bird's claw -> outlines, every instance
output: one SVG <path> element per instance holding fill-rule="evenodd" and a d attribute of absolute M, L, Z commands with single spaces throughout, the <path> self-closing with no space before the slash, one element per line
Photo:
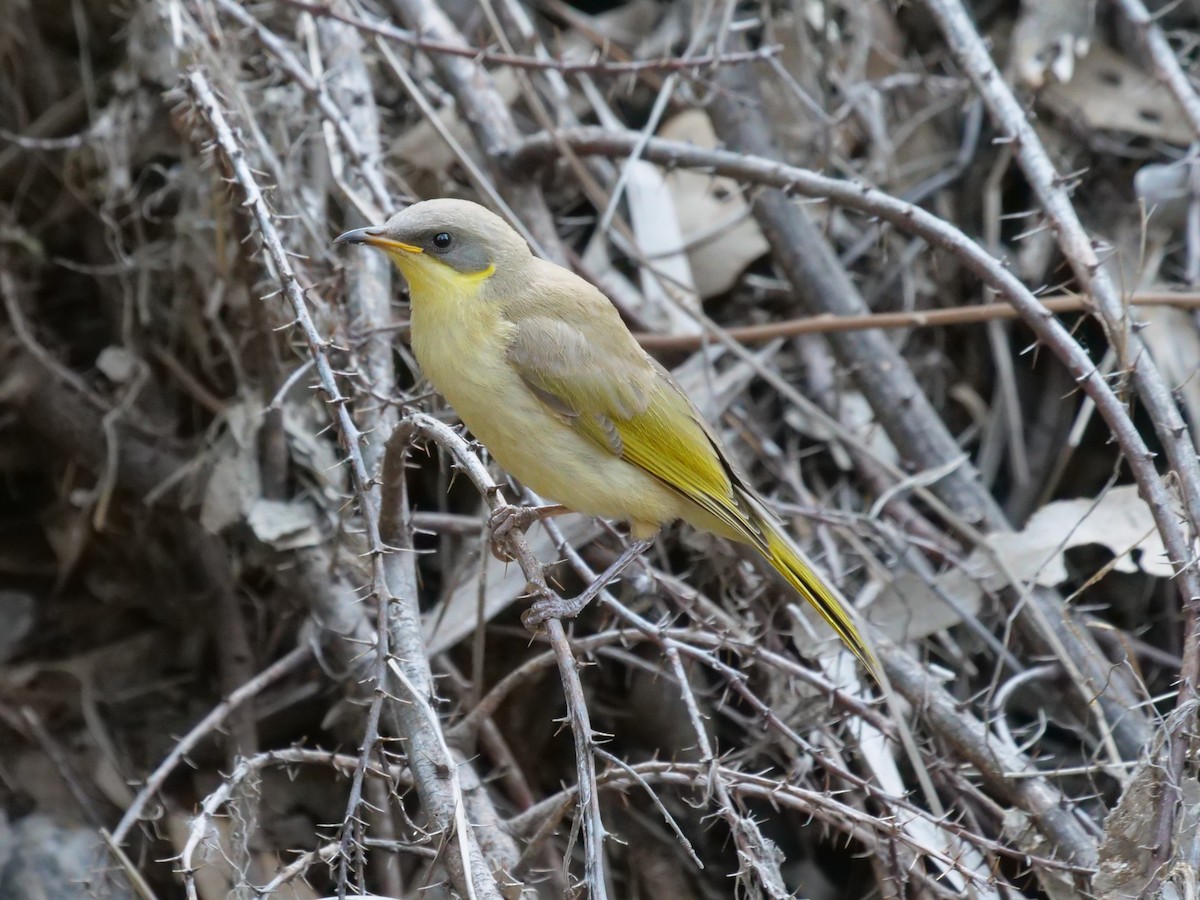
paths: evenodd
<path fill-rule="evenodd" d="M 513 531 L 523 532 L 532 524 L 540 519 L 539 509 L 508 504 L 504 504 L 491 511 L 487 523 L 491 533 L 490 542 L 492 554 L 501 562 L 508 563 L 513 561 L 514 557 L 508 546 L 509 537 Z"/>
<path fill-rule="evenodd" d="M 547 590 L 544 585 L 535 586 L 535 594 L 541 594 L 522 615 L 522 622 L 529 629 L 536 632 L 545 621 L 552 618 L 574 618 L 614 580 L 620 575 L 625 568 L 651 545 L 651 540 L 639 539 L 632 542 L 603 574 L 596 578 L 584 591 L 572 598 L 563 598 Z"/>
<path fill-rule="evenodd" d="M 539 599 L 533 602 L 521 615 L 522 624 L 529 630 L 535 632 L 549 619 L 575 618 L 590 603 L 591 597 L 585 593 L 571 598 L 565 598 L 552 594 L 545 594 Z"/>

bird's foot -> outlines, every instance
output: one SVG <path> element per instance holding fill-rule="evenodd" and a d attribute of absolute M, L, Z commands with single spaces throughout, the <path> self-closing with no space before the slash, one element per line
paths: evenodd
<path fill-rule="evenodd" d="M 536 632 L 547 620 L 571 618 L 578 616 L 588 604 L 594 595 L 590 596 L 586 592 L 571 598 L 564 598 L 554 594 L 544 595 L 533 603 L 521 615 L 522 622 L 527 629 Z"/>
<path fill-rule="evenodd" d="M 637 539 L 625 548 L 618 558 L 582 592 L 573 598 L 563 598 L 548 592 L 534 602 L 530 606 L 521 616 L 523 624 L 531 631 L 536 631 L 543 623 L 552 618 L 574 618 L 639 556 L 652 545 L 653 541 L 649 539 Z"/>
<path fill-rule="evenodd" d="M 536 507 L 529 507 L 504 504 L 493 510 L 488 519 L 488 524 L 491 534 L 490 544 L 492 553 L 499 561 L 509 563 L 514 558 L 507 545 L 510 534 L 514 531 L 524 532 L 529 526 L 543 519 L 565 513 L 567 509 L 560 505 L 551 505 Z"/>

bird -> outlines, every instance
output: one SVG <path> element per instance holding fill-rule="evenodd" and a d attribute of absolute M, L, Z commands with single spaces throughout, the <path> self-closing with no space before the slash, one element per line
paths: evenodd
<path fill-rule="evenodd" d="M 568 511 L 628 522 L 632 539 L 645 543 L 674 519 L 754 549 L 806 600 L 870 672 L 877 671 L 876 659 L 847 608 L 811 566 L 758 493 L 735 468 L 718 435 L 667 370 L 643 350 L 606 294 L 574 272 L 534 255 L 525 239 L 499 216 L 473 201 L 444 198 L 414 202 L 380 225 L 354 229 L 337 236 L 335 243 L 365 245 L 385 252 L 410 287 L 410 345 L 423 374 L 506 472 L 555 505 L 512 516 L 508 523 L 524 528 L 535 519 Z"/>

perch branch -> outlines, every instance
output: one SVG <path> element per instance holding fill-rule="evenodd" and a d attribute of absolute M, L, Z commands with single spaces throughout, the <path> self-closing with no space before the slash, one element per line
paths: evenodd
<path fill-rule="evenodd" d="M 553 650 L 566 697 L 568 714 L 573 733 L 581 813 L 584 821 L 585 875 L 590 897 L 596 900 L 606 897 L 606 881 L 603 851 L 603 839 L 606 833 L 601 816 L 596 781 L 595 758 L 592 750 L 595 739 L 576 662 L 560 619 L 550 618 L 543 623 Z M 447 425 L 429 416 L 417 413 L 402 420 L 398 430 L 417 432 L 449 453 L 457 465 L 469 478 L 493 510 L 505 505 L 503 496 L 465 440 Z M 507 543 L 525 578 L 536 594 L 544 598 L 558 599 L 546 584 L 542 566 L 534 556 L 523 536 L 514 529 L 506 535 Z"/>
<path fill-rule="evenodd" d="M 386 610 L 396 598 L 389 586 L 384 561 L 388 552 L 380 534 L 378 509 L 361 449 L 362 437 L 352 418 L 347 398 L 340 391 L 327 354 L 327 345 L 317 332 L 304 295 L 274 224 L 274 220 L 237 137 L 229 123 L 203 71 L 193 67 L 186 80 L 195 107 L 209 125 L 242 193 L 276 277 L 295 317 L 295 323 L 306 340 L 319 383 L 326 396 L 342 447 L 347 455 L 371 561 L 373 589 Z M 447 841 L 445 863 L 457 890 L 467 896 L 495 898 L 500 896 L 472 830 L 460 828 L 455 816 L 444 816 L 446 810 L 458 811 L 461 807 L 452 791 L 447 797 L 447 779 L 439 777 L 417 780 L 418 795 L 438 834 L 455 835 L 461 840 Z M 376 652 L 387 655 L 387 647 L 378 645 Z M 408 740 L 419 739 L 420 735 L 400 735 Z M 433 818 L 435 810 L 444 813 L 441 819 Z M 442 765 L 454 766 L 453 760 L 445 760 Z M 418 630 L 413 640 L 423 640 Z M 404 723 L 404 717 L 396 715 L 397 722 Z"/>
<path fill-rule="evenodd" d="M 882 220 L 951 254 L 967 269 L 1017 310 L 1020 317 L 1061 362 L 1093 401 L 1127 458 L 1132 474 L 1151 510 L 1172 561 L 1178 567 L 1177 586 L 1184 599 L 1200 595 L 1200 580 L 1194 566 L 1185 565 L 1191 557 L 1188 539 L 1180 525 L 1171 494 L 1157 472 L 1152 453 L 1129 416 L 1125 403 L 1118 397 L 1081 345 L 1001 261 L 997 260 L 957 228 L 934 215 L 861 182 L 842 180 L 763 158 L 654 138 L 644 148 L 643 157 L 662 166 L 693 168 L 832 202 Z M 555 141 L 546 136 L 532 136 L 511 150 L 509 163 L 526 167 L 557 156 L 556 141 L 565 141 L 581 155 L 624 155 L 636 147 L 637 135 L 614 133 L 597 128 L 580 128 L 561 131 Z M 1141 747 L 1149 738 L 1141 713 L 1129 714 L 1138 707 L 1137 697 L 1124 697 L 1124 747 Z"/>
<path fill-rule="evenodd" d="M 1025 755 L 1002 745 L 983 722 L 968 712 L 910 654 L 890 641 L 880 640 L 874 647 L 891 683 L 920 714 L 931 731 L 951 745 L 962 758 L 969 761 L 996 795 L 1029 813 L 1036 826 L 1072 863 L 1089 870 L 1096 865 L 1096 845 L 1071 812 L 1063 794 L 1044 777 Z M 606 592 L 601 593 L 602 602 L 617 616 L 626 621 L 667 652 L 696 658 L 716 670 L 727 669 L 731 686 L 775 728 L 786 730 L 772 710 L 744 690 L 745 675 L 692 646 L 708 636 L 688 633 L 686 641 L 638 616 Z M 759 660 L 799 677 L 814 677 L 792 661 L 766 650 L 753 640 L 738 641 L 724 636 L 713 646 L 731 648 L 748 658 Z M 595 575 L 572 547 L 560 540 L 559 548 L 584 579 Z M 891 734 L 895 730 L 872 710 L 864 708 L 858 714 L 883 733 Z M 853 704 L 857 700 L 827 686 L 824 690 Z M 859 786 L 870 789 L 863 781 L 850 779 Z M 945 823 L 934 819 L 933 824 L 943 828 Z M 978 876 L 969 869 L 963 869 L 972 877 Z M 788 738 L 804 746 L 794 735 Z"/>

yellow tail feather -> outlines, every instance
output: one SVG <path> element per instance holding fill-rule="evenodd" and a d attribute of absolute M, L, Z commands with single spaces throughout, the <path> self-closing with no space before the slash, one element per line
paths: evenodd
<path fill-rule="evenodd" d="M 878 663 L 844 605 L 825 585 L 822 580 L 802 558 L 788 537 L 781 532 L 773 522 L 760 520 L 760 525 L 768 547 L 763 555 L 802 597 L 809 602 L 838 635 L 844 643 L 873 675 L 878 671 Z"/>

